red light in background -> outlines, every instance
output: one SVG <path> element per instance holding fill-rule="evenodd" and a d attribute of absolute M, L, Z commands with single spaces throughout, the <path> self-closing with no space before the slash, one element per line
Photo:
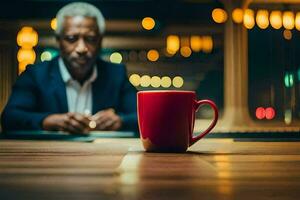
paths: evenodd
<path fill-rule="evenodd" d="M 256 113 L 254 114 L 256 114 L 256 118 L 258 119 L 262 119 L 265 118 L 266 114 L 266 112 L 264 108 L 263 107 L 259 107 L 256 109 Z"/>
<path fill-rule="evenodd" d="M 269 120 L 274 118 L 275 116 L 275 112 L 274 108 L 270 107 L 268 107 L 268 109 L 267 107 L 265 111 L 266 119 L 270 119 Z"/>

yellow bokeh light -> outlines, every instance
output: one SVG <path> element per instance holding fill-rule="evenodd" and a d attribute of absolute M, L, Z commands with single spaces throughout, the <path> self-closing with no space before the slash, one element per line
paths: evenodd
<path fill-rule="evenodd" d="M 185 46 L 184 46 L 180 48 L 180 54 L 184 57 L 189 57 L 190 56 L 192 52 L 190 48 L 191 47 Z"/>
<path fill-rule="evenodd" d="M 264 29 L 266 29 L 269 25 L 269 12 L 266 10 L 258 10 L 256 16 L 256 22 L 259 28 Z"/>
<path fill-rule="evenodd" d="M 270 22 L 271 26 L 275 29 L 280 29 L 282 26 L 282 15 L 281 11 L 272 11 L 270 15 Z"/>
<path fill-rule="evenodd" d="M 145 17 L 142 21 L 142 26 L 144 29 L 149 30 L 153 29 L 155 26 L 155 20 L 153 18 L 149 17 Z"/>
<path fill-rule="evenodd" d="M 286 29 L 285 29 L 283 33 L 284 38 L 287 40 L 291 40 L 292 38 L 292 32 L 290 30 Z"/>
<path fill-rule="evenodd" d="M 42 53 L 40 58 L 42 62 L 46 61 L 50 61 L 52 58 L 52 54 L 48 51 L 46 51 Z"/>
<path fill-rule="evenodd" d="M 119 52 L 115 52 L 111 54 L 110 57 L 110 61 L 113 63 L 121 63 L 122 61 L 122 56 Z"/>
<path fill-rule="evenodd" d="M 284 28 L 288 29 L 289 30 L 293 29 L 295 24 L 294 17 L 294 13 L 290 11 L 286 11 L 283 13 L 283 17 L 282 19 Z"/>
<path fill-rule="evenodd" d="M 179 50 L 180 46 L 180 41 L 178 36 L 176 35 L 169 35 L 167 38 L 167 52 L 170 54 L 174 54 Z"/>
<path fill-rule="evenodd" d="M 203 52 L 208 53 L 210 53 L 212 51 L 213 47 L 213 41 L 211 36 L 203 36 L 202 39 L 202 48 Z"/>
<path fill-rule="evenodd" d="M 243 21 L 244 16 L 243 11 L 243 9 L 239 8 L 235 8 L 232 13 L 232 18 L 235 23 L 242 23 Z"/>
<path fill-rule="evenodd" d="M 156 88 L 160 87 L 161 83 L 161 81 L 160 77 L 156 76 L 153 76 L 151 79 L 150 83 L 152 87 Z"/>
<path fill-rule="evenodd" d="M 28 64 L 27 62 L 20 62 L 18 66 L 18 72 L 19 76 L 23 71 L 25 71 L 26 68 Z"/>
<path fill-rule="evenodd" d="M 38 35 L 36 31 L 31 27 L 26 27 L 28 26 L 24 27 L 18 32 L 17 37 L 17 44 L 22 47 L 25 48 L 31 48 L 37 45 L 38 41 Z"/>
<path fill-rule="evenodd" d="M 56 30 L 57 26 L 57 19 L 55 18 L 53 18 L 50 23 L 51 29 Z"/>
<path fill-rule="evenodd" d="M 169 88 L 171 86 L 172 82 L 171 78 L 167 76 L 165 76 L 161 78 L 161 86 L 165 88 Z"/>
<path fill-rule="evenodd" d="M 141 77 L 137 74 L 132 74 L 129 79 L 129 80 L 132 85 L 137 87 L 138 86 L 141 84 Z"/>
<path fill-rule="evenodd" d="M 255 24 L 254 15 L 254 11 L 250 9 L 246 9 L 244 13 L 244 17 L 243 19 L 244 25 L 247 29 L 251 29 L 253 28 Z"/>
<path fill-rule="evenodd" d="M 174 87 L 179 88 L 183 86 L 184 82 L 183 78 L 179 76 L 175 76 L 177 77 L 174 77 L 172 82 Z"/>
<path fill-rule="evenodd" d="M 34 63 L 36 58 L 36 54 L 34 50 L 32 49 L 24 49 L 22 48 L 18 50 L 17 57 L 18 62 L 23 63 L 33 64 Z"/>
<path fill-rule="evenodd" d="M 191 36 L 190 40 L 190 44 L 191 48 L 194 52 L 199 52 L 202 48 L 202 40 L 200 36 Z"/>
<path fill-rule="evenodd" d="M 147 56 L 148 60 L 154 62 L 158 60 L 159 58 L 159 52 L 157 50 L 151 49 L 153 50 L 149 50 L 147 54 Z"/>
<path fill-rule="evenodd" d="M 146 75 L 144 75 L 142 76 L 140 82 L 141 80 L 140 85 L 143 87 L 149 87 L 150 86 L 151 80 L 150 76 Z"/>
<path fill-rule="evenodd" d="M 300 31 L 300 13 L 299 11 L 296 15 L 295 20 L 295 25 L 296 29 Z"/>
<path fill-rule="evenodd" d="M 220 8 L 215 8 L 212 12 L 212 16 L 213 20 L 217 23 L 222 23 L 226 22 L 226 21 L 228 17 L 226 11 Z"/>

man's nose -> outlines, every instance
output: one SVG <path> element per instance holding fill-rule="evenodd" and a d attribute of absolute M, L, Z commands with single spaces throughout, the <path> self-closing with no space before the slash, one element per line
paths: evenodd
<path fill-rule="evenodd" d="M 86 44 L 84 40 L 85 39 L 79 39 L 76 47 L 76 52 L 80 54 L 84 54 L 87 53 L 88 49 Z"/>

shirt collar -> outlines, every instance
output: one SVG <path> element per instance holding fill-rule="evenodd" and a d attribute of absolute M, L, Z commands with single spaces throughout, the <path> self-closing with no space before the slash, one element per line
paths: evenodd
<path fill-rule="evenodd" d="M 62 58 L 60 57 L 58 60 L 59 68 L 62 78 L 65 83 L 67 83 L 72 80 L 74 80 L 67 69 Z M 94 82 L 98 75 L 98 73 L 96 65 L 96 63 L 93 67 L 93 71 L 91 75 L 85 82 L 90 82 L 88 83 Z"/>

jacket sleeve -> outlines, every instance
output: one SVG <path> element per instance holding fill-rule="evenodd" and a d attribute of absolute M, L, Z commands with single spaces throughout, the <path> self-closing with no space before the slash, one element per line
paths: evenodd
<path fill-rule="evenodd" d="M 137 102 L 136 95 L 137 91 L 133 85 L 129 82 L 127 75 L 126 69 L 124 66 L 123 81 L 121 88 L 121 93 L 120 95 L 121 99 L 120 112 L 119 114 L 123 122 L 123 124 L 121 130 L 126 131 L 133 131 L 137 134 L 135 135 L 138 136 L 137 107 Z"/>
<path fill-rule="evenodd" d="M 13 87 L 11 95 L 5 108 L 2 114 L 1 119 L 2 128 L 4 133 L 7 131 L 24 130 L 42 130 L 42 120 L 51 113 L 44 113 L 38 112 L 38 88 L 33 75 L 32 68 L 28 67 L 26 71 L 19 77 Z"/>

